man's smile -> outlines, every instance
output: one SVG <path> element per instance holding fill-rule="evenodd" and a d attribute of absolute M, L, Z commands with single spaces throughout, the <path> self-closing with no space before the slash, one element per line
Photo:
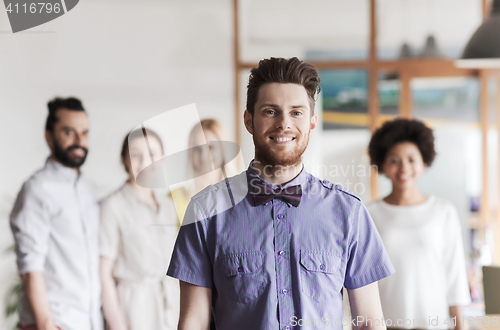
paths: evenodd
<path fill-rule="evenodd" d="M 274 136 L 270 136 L 270 139 L 274 141 L 277 144 L 286 144 L 291 142 L 296 139 L 294 136 L 286 135 L 272 135 Z"/>

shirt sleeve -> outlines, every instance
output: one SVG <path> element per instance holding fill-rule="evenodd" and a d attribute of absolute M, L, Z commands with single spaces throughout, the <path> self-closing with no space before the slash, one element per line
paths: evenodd
<path fill-rule="evenodd" d="M 100 221 L 99 242 L 100 255 L 111 260 L 115 260 L 118 256 L 119 244 L 120 233 L 119 228 L 119 216 L 116 211 L 112 206 L 112 200 L 104 199 L 101 203 L 101 217 Z"/>
<path fill-rule="evenodd" d="M 349 255 L 344 284 L 347 289 L 356 289 L 377 281 L 390 275 L 395 272 L 379 234 L 364 204 L 360 201 L 357 205 L 351 230 L 349 244 Z"/>
<path fill-rule="evenodd" d="M 50 236 L 50 215 L 47 207 L 43 200 L 44 195 L 40 186 L 32 182 L 28 181 L 23 186 L 17 197 L 15 204 L 10 216 L 10 223 L 14 238 L 17 259 L 17 263 L 19 274 L 37 271 L 43 272 L 45 269 L 45 264 L 48 251 L 48 243 Z"/>
<path fill-rule="evenodd" d="M 207 230 L 206 226 L 207 220 L 203 213 L 193 199 L 189 204 L 184 217 L 184 221 L 185 225 L 181 226 L 175 245 L 173 253 L 167 273 L 167 275 L 191 284 L 208 288 L 212 288 L 213 284 L 213 276 L 212 278 L 213 267 L 212 260 L 208 251 L 206 238 Z"/>
<path fill-rule="evenodd" d="M 471 303 L 470 294 L 466 270 L 465 260 L 461 227 L 459 218 L 456 210 L 454 206 L 451 206 L 448 214 L 446 235 L 447 241 L 444 254 L 444 269 L 447 280 L 447 297 L 449 306 L 454 306 L 467 305 Z"/>

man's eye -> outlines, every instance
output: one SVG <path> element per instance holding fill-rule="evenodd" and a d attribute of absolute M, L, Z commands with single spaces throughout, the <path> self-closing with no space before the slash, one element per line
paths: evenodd
<path fill-rule="evenodd" d="M 302 115 L 301 114 L 303 113 L 299 111 L 296 111 L 292 113 L 296 116 Z"/>
<path fill-rule="evenodd" d="M 275 111 L 271 109 L 269 109 L 265 111 L 267 114 L 271 114 L 271 115 L 275 113 Z"/>

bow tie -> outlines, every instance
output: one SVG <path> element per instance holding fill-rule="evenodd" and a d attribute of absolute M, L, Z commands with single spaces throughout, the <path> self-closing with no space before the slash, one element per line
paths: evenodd
<path fill-rule="evenodd" d="M 275 198 L 278 198 L 296 207 L 299 205 L 301 198 L 302 194 L 302 190 L 300 185 L 291 186 L 284 189 L 278 189 L 274 190 L 267 186 L 259 184 L 255 184 L 253 191 L 254 199 L 255 206 L 263 205 Z"/>

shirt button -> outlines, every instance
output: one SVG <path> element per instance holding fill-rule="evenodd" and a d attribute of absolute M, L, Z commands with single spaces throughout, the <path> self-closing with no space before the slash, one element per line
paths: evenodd
<path fill-rule="evenodd" d="M 284 256 L 285 255 L 285 251 L 279 251 L 279 253 L 277 253 L 281 256 Z"/>
<path fill-rule="evenodd" d="M 284 218 L 283 214 L 279 214 L 277 217 L 279 220 L 280 218 L 280 220 Z"/>
<path fill-rule="evenodd" d="M 285 325 L 284 330 L 290 330 L 290 326 L 286 326 Z"/>
<path fill-rule="evenodd" d="M 239 268 L 238 266 L 238 272 L 242 273 L 243 271 L 244 273 L 244 269 L 241 265 Z"/>
<path fill-rule="evenodd" d="M 282 292 L 285 296 L 288 292 L 288 290 L 284 289 L 283 288 Z"/>
<path fill-rule="evenodd" d="M 327 180 L 323 180 L 322 183 L 324 184 L 328 184 L 328 181 Z"/>
<path fill-rule="evenodd" d="M 320 268 L 323 272 L 326 268 L 325 264 L 321 264 L 320 267 Z"/>

